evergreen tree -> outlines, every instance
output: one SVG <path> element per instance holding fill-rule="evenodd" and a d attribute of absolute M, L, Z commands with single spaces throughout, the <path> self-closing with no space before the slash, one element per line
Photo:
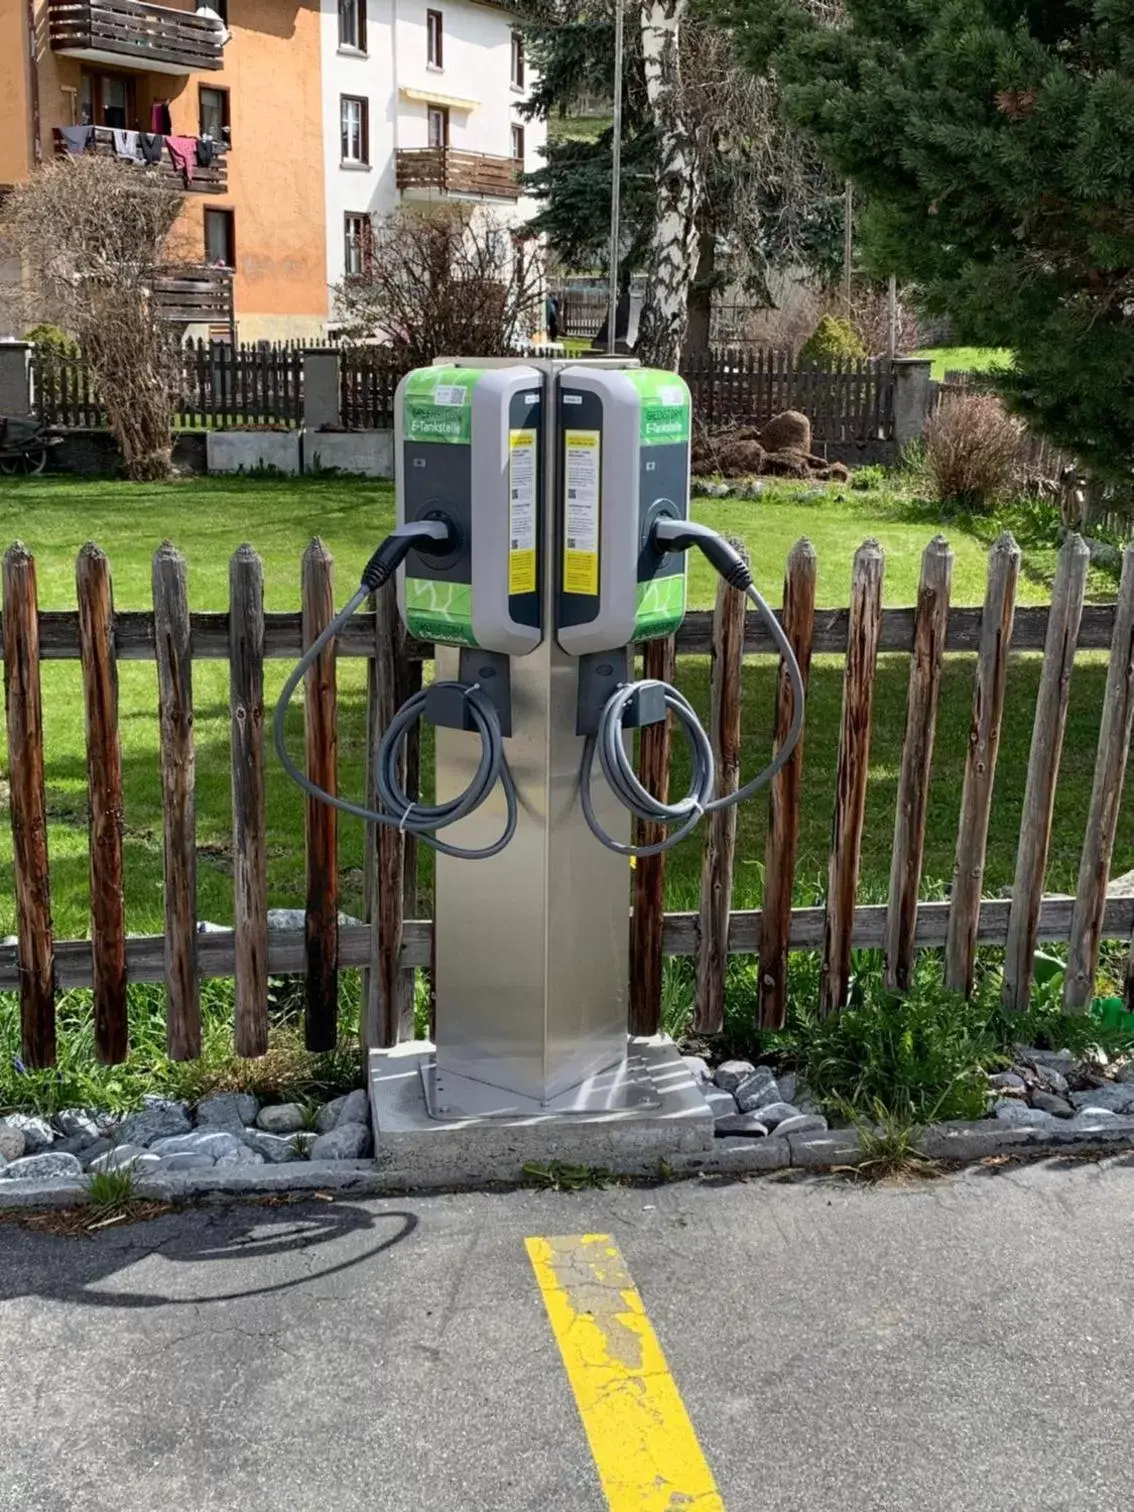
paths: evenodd
<path fill-rule="evenodd" d="M 1129 479 L 1134 461 L 1134 6 L 1124 0 L 849 0 L 837 25 L 790 0 L 730 0 L 738 47 L 757 74 L 774 67 L 791 121 L 810 134 L 830 166 L 865 190 L 862 251 L 876 270 L 919 285 L 926 309 L 948 315 L 959 341 L 1014 349 L 1016 368 L 996 379 L 1010 405 L 1058 443 L 1073 449 L 1096 473 Z"/>

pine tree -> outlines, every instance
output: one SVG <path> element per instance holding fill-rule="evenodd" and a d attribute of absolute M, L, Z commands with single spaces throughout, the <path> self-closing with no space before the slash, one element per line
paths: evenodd
<path fill-rule="evenodd" d="M 830 167 L 860 185 L 868 204 L 862 227 L 863 253 L 876 270 L 919 285 L 926 310 L 947 315 L 960 342 L 1013 348 L 1016 369 L 996 379 L 1010 405 L 1053 440 L 1075 451 L 1096 474 L 1129 480 L 1134 462 L 1134 9 L 1129 0 L 848 0 L 836 26 L 791 0 L 731 0 L 738 48 L 755 71 L 776 70 L 790 120 L 811 135 Z"/>

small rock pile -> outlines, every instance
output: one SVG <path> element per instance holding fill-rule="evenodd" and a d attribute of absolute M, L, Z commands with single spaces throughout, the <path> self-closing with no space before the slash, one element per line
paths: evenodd
<path fill-rule="evenodd" d="M 16 1113 L 0 1120 L 0 1179 L 68 1180 L 92 1172 L 129 1170 L 138 1174 L 233 1169 L 306 1160 L 320 1162 L 365 1159 L 373 1154 L 368 1094 L 360 1088 L 320 1106 L 311 1131 L 304 1109 L 294 1103 L 263 1106 L 250 1094 L 226 1092 L 203 1098 L 193 1110 L 184 1102 L 149 1096 L 140 1111 L 121 1117 L 85 1109 L 65 1109 L 52 1119 Z"/>
<path fill-rule="evenodd" d="M 713 1111 L 715 1132 L 719 1137 L 734 1136 L 761 1138 L 773 1133 L 777 1135 L 825 1131 L 828 1127 L 827 1119 L 819 1112 L 819 1105 L 793 1073 L 778 1073 L 769 1065 L 756 1065 L 744 1060 L 726 1060 L 713 1071 L 700 1056 L 687 1055 L 682 1058 L 701 1085 L 706 1099 Z"/>
<path fill-rule="evenodd" d="M 1134 1062 L 1118 1068 L 1116 1077 L 1107 1074 L 1110 1068 L 1100 1059 L 1083 1060 L 1068 1050 L 1048 1051 L 1022 1046 L 1016 1049 L 1010 1069 L 989 1075 L 989 1113 L 999 1121 L 1019 1126 L 1040 1127 L 1062 1120 L 1095 1123 L 1124 1116 L 1134 1116 Z"/>
<path fill-rule="evenodd" d="M 692 450 L 691 471 L 696 478 L 717 474 L 727 478 L 766 476 L 776 476 L 807 480 L 848 482 L 850 471 L 843 463 L 832 463 L 811 453 L 812 439 L 810 421 L 803 413 L 788 410 L 774 417 L 763 428 L 736 426 L 714 432 L 703 431 L 695 440 Z"/>

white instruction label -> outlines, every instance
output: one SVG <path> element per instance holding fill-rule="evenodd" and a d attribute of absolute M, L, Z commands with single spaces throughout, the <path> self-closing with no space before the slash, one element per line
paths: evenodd
<path fill-rule="evenodd" d="M 536 431 L 528 429 L 510 431 L 509 485 L 510 489 L 509 595 L 528 593 L 536 591 Z"/>
<path fill-rule="evenodd" d="M 461 385 L 437 385 L 433 392 L 433 403 L 442 406 L 463 406 L 466 402 L 468 391 L 467 386 Z"/>
<path fill-rule="evenodd" d="M 597 596 L 599 589 L 600 460 L 602 439 L 598 430 L 569 430 L 564 435 L 565 457 L 564 485 L 565 491 L 564 592 Z"/>

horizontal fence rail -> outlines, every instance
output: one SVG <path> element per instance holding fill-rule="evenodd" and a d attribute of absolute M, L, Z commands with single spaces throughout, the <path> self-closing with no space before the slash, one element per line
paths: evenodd
<path fill-rule="evenodd" d="M 664 857 L 634 879 L 631 1013 L 634 1032 L 655 1033 L 660 1021 L 664 957 L 696 957 L 695 1024 L 708 1033 L 722 1024 L 727 953 L 759 958 L 752 1013 L 766 1028 L 783 1025 L 789 951 L 819 951 L 823 964 L 820 1008 L 837 1012 L 847 1000 L 852 949 L 882 950 L 887 981 L 900 990 L 910 982 L 914 950 L 942 950 L 951 986 L 971 994 L 976 948 L 1005 947 L 1007 1007 L 1027 1004 L 1037 944 L 1071 940 L 1075 948 L 1064 994 L 1069 1010 L 1091 1000 L 1102 941 L 1134 938 L 1134 899 L 1106 895 L 1134 715 L 1134 547 L 1128 547 L 1116 603 L 1086 606 L 1085 546 L 1071 534 L 1060 551 L 1053 607 L 1015 608 L 1021 553 L 1007 534 L 993 544 L 984 607 L 950 607 L 951 551 L 939 536 L 924 551 L 918 602 L 912 609 L 881 610 L 884 553 L 869 541 L 854 555 L 850 609 L 814 609 L 815 554 L 805 541 L 792 549 L 785 581 L 787 631 L 804 668 L 819 654 L 843 661 L 843 705 L 827 898 L 815 907 L 792 908 L 798 829 L 792 821 L 807 764 L 806 739 L 771 786 L 765 864 L 768 886 L 761 909 L 731 909 L 737 830 L 729 824 L 705 825 L 702 906 L 691 913 L 664 912 Z M 19 993 L 24 1059 L 37 1067 L 55 1061 L 55 994 L 73 987 L 95 987 L 96 1053 L 110 1063 L 126 1056 L 126 983 L 164 981 L 169 1054 L 183 1060 L 200 1054 L 200 981 L 236 978 L 234 1038 L 243 1055 L 267 1052 L 266 974 L 303 973 L 307 982 L 307 1046 L 326 1050 L 337 1042 L 337 975 L 345 968 L 365 968 L 364 1046 L 391 1043 L 412 1031 L 412 971 L 430 968 L 433 924 L 413 917 L 418 857 L 412 835 L 366 847 L 367 922 L 339 927 L 338 830 L 333 810 L 307 806 L 304 929 L 267 929 L 265 770 L 262 693 L 267 659 L 296 659 L 331 614 L 335 597 L 331 557 L 316 541 L 302 560 L 300 613 L 264 613 L 261 559 L 245 545 L 230 563 L 230 613 L 191 610 L 184 560 L 167 542 L 154 557 L 153 611 L 115 611 L 109 562 L 95 547 L 85 547 L 77 563 L 78 611 L 39 611 L 34 558 L 18 543 L 4 556 L 2 643 L 18 944 L 0 949 L 0 990 Z M 79 660 L 84 674 L 91 849 L 92 939 L 59 941 L 53 935 L 40 674 L 44 660 Z M 157 661 L 166 913 L 162 936 L 125 937 L 121 840 L 122 786 L 115 668 L 127 659 Z M 307 770 L 320 785 L 334 791 L 338 771 L 337 660 L 352 656 L 369 662 L 366 748 L 370 754 L 433 649 L 403 637 L 389 584 L 309 672 L 304 703 Z M 200 933 L 197 921 L 193 661 L 230 661 L 233 829 L 243 853 L 233 876 L 235 929 Z M 1076 896 L 1043 896 L 1043 882 L 1075 655 L 1082 651 L 1110 654 L 1091 805 Z M 919 899 L 942 655 L 960 652 L 974 658 L 972 725 L 958 816 L 957 875 L 949 902 Z M 859 903 L 859 861 L 870 739 L 870 711 L 879 655 L 907 655 L 910 677 L 888 902 Z M 710 728 L 725 786 L 734 783 L 742 655 L 777 653 L 735 589 L 725 587 L 711 612 L 692 612 L 673 641 L 649 643 L 646 666 L 664 672 L 677 657 L 712 657 Z M 1009 653 L 1043 653 L 1012 897 L 988 899 L 981 890 Z M 641 780 L 664 784 L 665 741 L 642 742 Z M 776 717 L 780 736 L 790 723 L 792 693 L 780 662 Z M 407 790 L 415 793 L 420 757 L 416 734 L 407 753 Z M 1134 955 L 1124 990 L 1134 1011 Z"/>

